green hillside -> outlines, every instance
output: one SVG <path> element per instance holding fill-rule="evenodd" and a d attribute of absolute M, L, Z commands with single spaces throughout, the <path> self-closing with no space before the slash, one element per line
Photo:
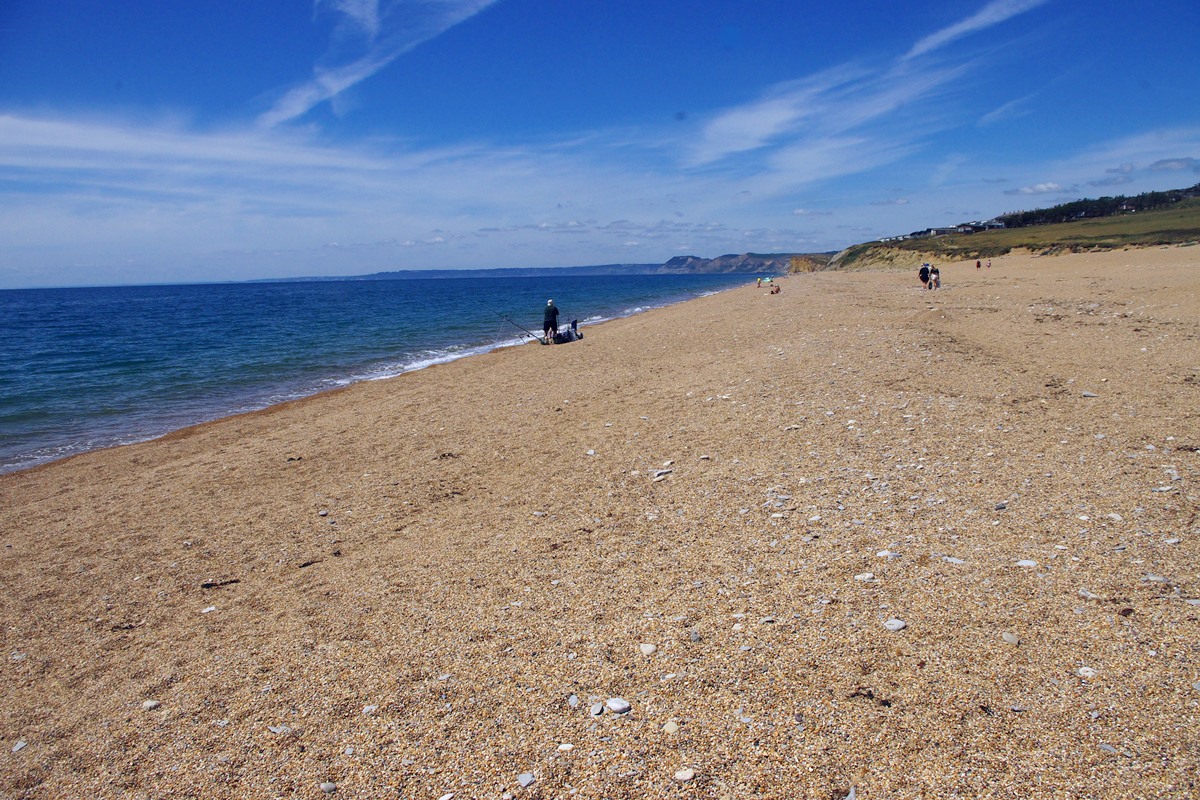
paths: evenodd
<path fill-rule="evenodd" d="M 986 231 L 970 234 L 956 234 L 860 244 L 840 252 L 829 265 L 833 269 L 858 269 L 882 266 L 908 266 L 921 260 L 958 261 L 1002 256 L 1017 249 L 1046 254 L 1200 242 L 1200 198 L 1192 198 L 1167 208 L 1094 219 L 1086 219 L 1065 223 Z"/>

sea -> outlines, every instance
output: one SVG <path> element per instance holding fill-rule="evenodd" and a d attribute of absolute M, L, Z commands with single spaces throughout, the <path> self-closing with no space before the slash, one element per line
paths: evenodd
<path fill-rule="evenodd" d="M 542 309 L 550 298 L 561 309 L 560 326 L 576 319 L 586 339 L 590 325 L 747 284 L 747 275 L 565 275 L 530 277 L 443 277 L 285 281 L 184 285 L 0 290 L 0 473 L 8 473 L 91 450 L 148 440 L 188 426 L 258 409 L 362 381 L 382 379 L 491 350 L 532 341 L 529 332 L 541 333 Z"/>

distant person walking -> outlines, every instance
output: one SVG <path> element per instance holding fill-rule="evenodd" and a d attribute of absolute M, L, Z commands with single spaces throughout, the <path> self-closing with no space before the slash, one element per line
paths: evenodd
<path fill-rule="evenodd" d="M 940 270 L 935 266 L 930 270 L 928 289 L 935 290 L 940 288 Z"/>
<path fill-rule="evenodd" d="M 977 259 L 976 266 L 976 267 L 978 271 L 981 267 L 982 266 L 980 261 L 978 260 Z"/>
<path fill-rule="evenodd" d="M 543 329 L 546 344 L 551 344 L 558 331 L 558 327 L 557 322 L 559 314 L 559 310 L 554 304 L 554 300 L 548 300 L 544 310 Z"/>
<path fill-rule="evenodd" d="M 989 270 L 991 266 L 991 259 L 988 259 L 987 263 L 986 265 Z"/>
<path fill-rule="evenodd" d="M 929 263 L 923 263 L 919 270 L 919 278 L 923 288 L 928 288 L 928 284 L 930 273 Z"/>

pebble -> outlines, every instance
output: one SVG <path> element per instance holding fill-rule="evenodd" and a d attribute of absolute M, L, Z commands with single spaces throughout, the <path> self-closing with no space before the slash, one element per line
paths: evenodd
<path fill-rule="evenodd" d="M 680 728 L 679 724 L 673 719 L 664 724 L 662 731 L 668 734 L 676 734 Z"/>
<path fill-rule="evenodd" d="M 1018 636 L 1010 632 L 1006 631 L 1001 634 L 1002 640 L 1008 644 L 1016 646 L 1020 644 L 1020 640 Z"/>
<path fill-rule="evenodd" d="M 319 511 L 319 516 L 323 517 L 327 517 L 329 515 L 329 511 L 324 509 L 323 509 Z"/>
<path fill-rule="evenodd" d="M 378 705 L 367 705 L 363 707 L 362 712 L 365 715 L 371 715 L 378 710 Z"/>
<path fill-rule="evenodd" d="M 276 726 L 268 726 L 268 730 L 276 734 L 286 734 L 291 732 L 291 729 L 286 725 L 280 725 Z"/>
<path fill-rule="evenodd" d="M 651 643 L 640 643 L 639 648 L 642 654 L 648 656 L 655 654 L 658 649 L 656 645 Z"/>
<path fill-rule="evenodd" d="M 1082 667 L 1077 670 L 1077 676 L 1087 679 L 1095 678 L 1098 672 L 1094 669 L 1089 667 Z"/>
<path fill-rule="evenodd" d="M 886 629 L 892 632 L 897 632 L 906 628 L 907 624 L 905 621 L 895 618 L 891 618 L 884 622 L 883 624 Z"/>
<path fill-rule="evenodd" d="M 12 748 L 11 753 L 17 753 L 27 747 L 27 741 L 21 740 L 15 743 Z"/>
<path fill-rule="evenodd" d="M 320 790 L 325 793 L 328 794 L 335 792 L 337 790 L 337 786 L 335 783 L 327 781 L 320 784 Z"/>
<path fill-rule="evenodd" d="M 557 749 L 563 752 L 567 752 L 573 749 L 575 745 L 568 743 L 561 743 Z"/>
<path fill-rule="evenodd" d="M 605 710 L 605 706 L 602 702 L 598 702 L 590 707 L 589 712 L 592 716 L 599 716 L 603 714 Z"/>
<path fill-rule="evenodd" d="M 1099 397 L 1099 395 L 1090 391 L 1085 391 L 1081 393 L 1084 398 L 1095 398 Z"/>
<path fill-rule="evenodd" d="M 568 705 L 572 708 L 576 708 L 579 706 L 580 700 L 576 694 L 572 694 L 567 701 Z"/>
<path fill-rule="evenodd" d="M 526 788 L 535 782 L 535 776 L 531 773 L 522 773 L 517 776 L 518 783 L 524 788 Z"/>
<path fill-rule="evenodd" d="M 684 768 L 677 771 L 674 776 L 677 781 L 682 782 L 689 782 L 693 780 L 696 774 L 694 770 L 690 768 Z"/>
<path fill-rule="evenodd" d="M 202 609 L 200 612 L 202 614 L 206 614 L 217 611 L 217 606 L 210 606 Z"/>
<path fill-rule="evenodd" d="M 870 572 L 866 572 L 855 575 L 854 578 L 856 581 L 865 582 L 871 582 L 875 580 L 875 575 Z"/>
<path fill-rule="evenodd" d="M 1016 565 L 1022 567 L 1034 567 L 1038 566 L 1038 562 L 1036 560 L 1028 559 L 1023 559 L 1016 562 Z"/>
<path fill-rule="evenodd" d="M 150 711 L 159 708 L 161 704 L 160 701 L 154 700 L 147 700 L 142 703 L 143 710 Z"/>
<path fill-rule="evenodd" d="M 960 558 L 949 556 L 942 556 L 942 560 L 949 563 L 957 565 L 962 565 L 966 563 L 966 561 Z"/>
<path fill-rule="evenodd" d="M 619 697 L 615 697 L 607 699 L 604 705 L 613 712 L 619 714 L 627 713 L 631 708 L 630 703 L 624 699 Z"/>

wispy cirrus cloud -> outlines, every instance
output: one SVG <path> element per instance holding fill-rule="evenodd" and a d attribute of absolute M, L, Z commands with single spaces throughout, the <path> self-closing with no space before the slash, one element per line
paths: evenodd
<path fill-rule="evenodd" d="M 821 165 L 809 174 L 813 180 L 834 176 L 854 166 L 879 165 L 881 157 L 894 158 L 912 151 L 905 137 L 925 135 L 936 122 L 931 114 L 915 124 L 906 121 L 915 107 L 933 102 L 940 88 L 949 85 L 967 69 L 963 66 L 915 68 L 905 65 L 875 70 L 848 64 L 804 79 L 776 85 L 752 102 L 718 111 L 685 146 L 687 167 L 704 167 L 761 150 L 767 154 L 765 160 L 774 166 L 791 168 Z M 841 167 L 834 168 L 833 153 L 845 156 Z"/>
<path fill-rule="evenodd" d="M 318 13 L 332 13 L 338 18 L 330 48 L 314 67 L 312 78 L 289 89 L 258 120 L 259 127 L 268 128 L 299 118 L 321 103 L 331 100 L 381 70 L 397 58 L 481 12 L 497 0 L 400 0 L 382 9 L 378 0 L 316 0 L 315 8 Z"/>
<path fill-rule="evenodd" d="M 982 9 L 966 19 L 942 29 L 920 39 L 905 56 L 905 60 L 915 58 L 941 48 L 950 43 L 963 37 L 991 27 L 1042 5 L 1049 0 L 993 0 Z"/>

